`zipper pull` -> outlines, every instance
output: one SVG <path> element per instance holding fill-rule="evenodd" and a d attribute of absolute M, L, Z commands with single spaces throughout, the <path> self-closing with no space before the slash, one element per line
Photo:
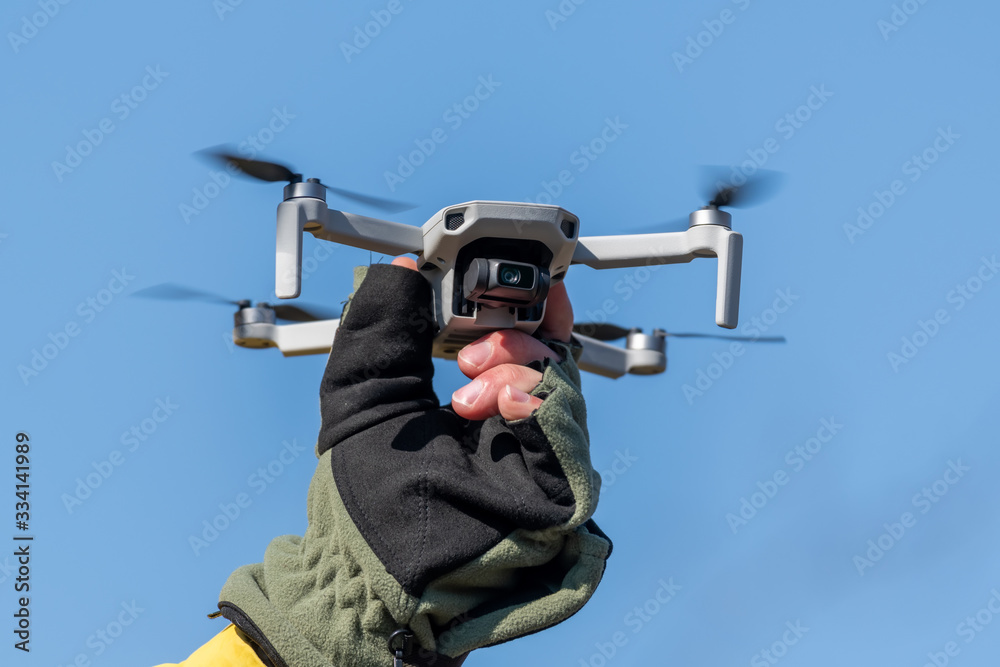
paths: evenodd
<path fill-rule="evenodd" d="M 403 660 L 405 653 L 409 651 L 410 645 L 410 641 L 413 636 L 409 629 L 399 629 L 392 633 L 388 641 L 388 646 L 390 653 L 394 655 L 393 667 L 405 667 Z"/>

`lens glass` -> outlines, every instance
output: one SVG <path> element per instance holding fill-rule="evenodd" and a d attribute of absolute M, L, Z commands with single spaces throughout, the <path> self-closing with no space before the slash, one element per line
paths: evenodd
<path fill-rule="evenodd" d="M 497 281 L 501 286 L 512 287 L 529 290 L 534 288 L 534 273 L 529 267 L 512 264 L 502 263 L 498 265 L 497 276 Z"/>
<path fill-rule="evenodd" d="M 506 285 L 514 286 L 521 282 L 521 272 L 513 266 L 504 266 L 500 271 L 500 282 Z"/>

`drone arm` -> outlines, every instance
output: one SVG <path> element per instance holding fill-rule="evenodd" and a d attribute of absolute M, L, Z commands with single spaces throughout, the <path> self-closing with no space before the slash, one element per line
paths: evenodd
<path fill-rule="evenodd" d="M 606 377 L 616 379 L 627 373 L 626 358 L 626 349 L 577 334 L 575 336 L 584 348 L 577 363 L 581 370 L 591 372 Z"/>
<path fill-rule="evenodd" d="M 696 257 L 690 250 L 686 232 L 671 233 L 607 236 L 581 237 L 578 241 L 572 261 L 576 264 L 584 264 L 596 269 L 624 268 L 628 267 L 690 262 Z"/>
<path fill-rule="evenodd" d="M 256 322 L 235 326 L 233 333 L 234 342 L 241 347 L 256 348 L 264 348 L 277 347 L 285 357 L 318 354 L 329 354 L 340 321 L 340 319 L 280 325 L 264 322 Z"/>
<path fill-rule="evenodd" d="M 233 333 L 234 342 L 241 347 L 256 348 L 277 347 L 284 357 L 318 354 L 329 354 L 341 320 L 326 320 L 314 322 L 279 325 L 263 322 L 249 323 L 235 327 Z M 583 347 L 578 365 L 581 370 L 611 378 L 618 378 L 628 373 L 648 374 L 652 372 L 661 372 L 665 369 L 666 359 L 662 353 L 646 350 L 629 350 L 577 334 L 577 338 Z"/>
<path fill-rule="evenodd" d="M 729 329 L 737 327 L 742 255 L 742 236 L 726 227 L 713 224 L 694 225 L 684 232 L 617 236 L 583 237 L 579 239 L 572 263 L 587 265 L 597 269 L 630 267 L 689 262 L 698 257 L 718 257 L 716 324 Z"/>
<path fill-rule="evenodd" d="M 309 230 L 315 237 L 381 253 L 394 256 L 409 253 L 421 254 L 423 250 L 423 233 L 420 227 L 373 218 L 327 209 L 325 216 L 319 220 L 321 227 Z"/>
<path fill-rule="evenodd" d="M 613 379 L 629 374 L 647 375 L 661 373 L 666 369 L 666 357 L 663 351 L 644 349 L 627 349 L 578 334 L 573 335 L 584 346 L 577 366 L 582 370 Z"/>
<path fill-rule="evenodd" d="M 422 231 L 419 227 L 346 213 L 329 209 L 325 201 L 317 197 L 304 196 L 289 198 L 279 204 L 277 213 L 276 278 L 275 292 L 279 298 L 286 299 L 298 297 L 301 290 L 301 260 L 303 231 L 308 231 L 318 238 L 390 255 L 398 255 L 408 253 L 422 254 L 423 242 Z"/>

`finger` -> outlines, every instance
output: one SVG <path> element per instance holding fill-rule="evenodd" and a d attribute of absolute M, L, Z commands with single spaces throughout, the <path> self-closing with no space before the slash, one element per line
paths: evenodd
<path fill-rule="evenodd" d="M 545 314 L 539 328 L 539 333 L 542 337 L 565 342 L 569 342 L 572 334 L 573 320 L 572 306 L 564 282 L 560 281 L 551 287 L 547 297 Z"/>
<path fill-rule="evenodd" d="M 468 420 L 483 420 L 499 413 L 500 396 L 509 384 L 525 393 L 532 391 L 542 379 L 542 374 L 528 367 L 512 364 L 506 364 L 487 370 L 452 395 L 452 407 L 458 415 Z"/>
<path fill-rule="evenodd" d="M 505 364 L 526 365 L 533 361 L 540 361 L 546 358 L 553 358 L 560 362 L 558 355 L 542 342 L 523 332 L 511 328 L 491 333 L 468 345 L 460 351 L 458 358 L 459 368 L 466 376 L 473 378 L 490 369 Z"/>
<path fill-rule="evenodd" d="M 542 399 L 532 396 L 512 385 L 507 385 L 498 396 L 498 408 L 502 417 L 509 421 L 514 421 L 528 418 L 542 403 Z"/>
<path fill-rule="evenodd" d="M 392 260 L 391 264 L 399 266 L 403 266 L 417 271 L 417 265 L 415 259 L 408 257 L 403 256 L 399 256 Z"/>

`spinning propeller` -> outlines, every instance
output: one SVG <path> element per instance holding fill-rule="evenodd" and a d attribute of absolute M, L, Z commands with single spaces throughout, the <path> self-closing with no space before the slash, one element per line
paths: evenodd
<path fill-rule="evenodd" d="M 202 151 L 202 155 L 222 164 L 232 163 L 244 174 L 252 178 L 267 182 L 282 182 L 295 183 L 302 182 L 302 174 L 296 173 L 288 167 L 279 163 L 255 160 L 238 157 L 228 150 L 221 147 Z M 413 209 L 414 205 L 373 196 L 321 183 L 318 179 L 308 179 L 313 182 L 323 186 L 328 190 L 344 198 L 365 204 L 374 208 L 394 213 Z"/>
<path fill-rule="evenodd" d="M 758 170 L 741 184 L 737 185 L 727 180 L 732 174 L 731 170 L 726 174 L 727 169 L 723 167 L 703 167 L 703 180 L 707 183 L 711 180 L 715 184 L 703 190 L 703 197 L 709 200 L 708 206 L 717 208 L 722 207 L 748 207 L 762 203 L 773 196 L 780 187 L 784 175 L 779 172 L 764 170 Z"/>
<path fill-rule="evenodd" d="M 609 323 L 574 323 L 573 328 L 574 333 L 605 342 L 612 341 L 627 337 L 631 333 L 640 333 L 640 329 L 628 329 Z M 664 336 L 670 336 L 680 338 L 706 338 L 733 341 L 762 342 L 787 342 L 784 336 L 753 337 L 743 336 L 730 336 L 700 333 L 684 333 L 662 332 Z"/>
<path fill-rule="evenodd" d="M 730 180 L 733 170 L 719 166 L 702 167 L 701 185 L 702 198 L 708 202 L 703 208 L 720 208 L 724 207 L 741 208 L 755 206 L 769 199 L 780 189 L 784 176 L 780 171 L 758 170 L 738 185 Z M 688 217 L 663 223 L 650 227 L 646 233 L 653 233 L 687 229 L 689 221 Z"/>
<path fill-rule="evenodd" d="M 163 283 L 134 292 L 131 296 L 163 300 L 194 300 L 203 302 L 236 306 L 241 309 L 251 307 L 251 300 L 234 301 L 212 293 L 171 283 Z M 308 306 L 308 309 L 289 304 L 272 305 L 260 302 L 256 307 L 272 309 L 277 319 L 295 322 L 308 322 L 335 319 L 340 317 L 321 307 Z"/>

